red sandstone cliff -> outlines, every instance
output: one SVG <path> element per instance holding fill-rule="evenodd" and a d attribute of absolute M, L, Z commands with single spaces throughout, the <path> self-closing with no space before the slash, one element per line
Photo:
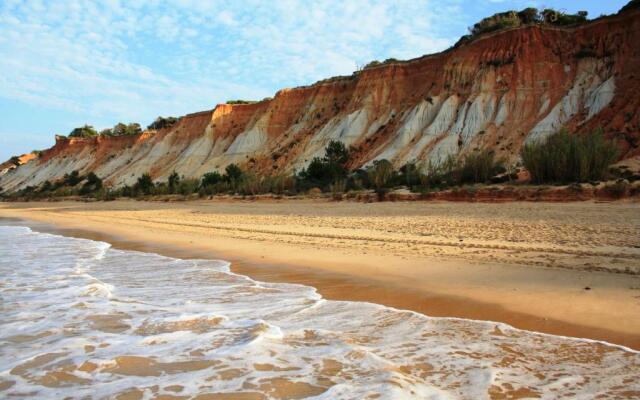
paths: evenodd
<path fill-rule="evenodd" d="M 308 86 L 278 91 L 273 99 L 246 105 L 218 105 L 215 109 L 184 116 L 172 127 L 131 137 L 100 137 L 88 139 L 60 139 L 40 157 L 0 176 L 0 187 L 14 189 L 55 179 L 76 169 L 84 173 L 93 171 L 112 185 L 131 183 L 142 173 L 150 172 L 154 179 L 165 179 L 174 170 L 188 177 L 198 177 L 206 172 L 223 169 L 231 161 L 262 172 L 290 171 L 303 167 L 316 155 L 320 155 L 329 140 L 339 140 L 354 148 L 352 167 L 361 166 L 375 159 L 386 158 L 398 166 L 410 161 L 435 161 L 481 148 L 491 148 L 500 156 L 514 162 L 523 143 L 545 137 L 563 127 L 578 132 L 600 127 L 620 144 L 623 158 L 640 157 L 640 11 L 633 10 L 618 15 L 602 18 L 577 27 L 527 26 L 485 35 L 442 53 L 366 69 L 352 76 L 334 78 Z"/>

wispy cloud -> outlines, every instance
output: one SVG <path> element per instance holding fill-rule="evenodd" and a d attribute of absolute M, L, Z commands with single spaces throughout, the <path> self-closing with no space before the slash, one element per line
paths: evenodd
<path fill-rule="evenodd" d="M 457 39 L 447 35 L 443 26 L 460 23 L 461 1 L 452 0 L 444 4 L 428 0 L 390 2 L 374 0 L 332 1 L 276 0 L 268 2 L 253 0 L 241 2 L 186 0 L 169 1 L 73 0 L 53 2 L 41 0 L 2 0 L 0 7 L 0 98 L 66 114 L 69 128 L 87 122 L 103 128 L 121 120 L 146 123 L 158 115 L 178 115 L 212 107 L 218 102 L 233 98 L 260 98 L 272 95 L 277 89 L 310 83 L 333 75 L 350 74 L 356 67 L 374 59 L 414 57 L 446 48 Z M 41 133 L 50 137 L 51 130 Z"/>

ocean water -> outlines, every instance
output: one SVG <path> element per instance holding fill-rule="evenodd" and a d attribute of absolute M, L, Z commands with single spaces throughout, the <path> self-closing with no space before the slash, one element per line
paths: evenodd
<path fill-rule="evenodd" d="M 107 398 L 130 399 L 171 398 L 226 399 L 473 399 L 496 398 L 640 398 L 640 353 L 609 344 L 522 331 L 500 323 L 447 318 L 436 318 L 368 303 L 324 300 L 314 288 L 300 285 L 264 283 L 231 272 L 227 261 L 183 260 L 153 254 L 113 249 L 107 243 L 34 232 L 26 227 L 0 226 L 0 398 Z"/>

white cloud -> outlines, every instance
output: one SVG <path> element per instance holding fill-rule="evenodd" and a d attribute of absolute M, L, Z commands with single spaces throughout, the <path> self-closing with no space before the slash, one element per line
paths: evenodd
<path fill-rule="evenodd" d="M 356 67 L 376 58 L 409 58 L 444 49 L 455 40 L 441 35 L 438 27 L 454 15 L 458 2 L 453 0 L 445 7 L 426 0 L 389 2 L 369 0 L 311 2 L 291 0 L 265 2 L 254 0 L 243 2 L 185 0 L 174 2 L 143 1 L 127 2 L 115 0 L 99 2 L 80 0 L 53 2 L 29 0 L 23 2 L 4 0 L 0 6 L 0 97 L 57 110 L 63 110 L 84 119 L 73 123 L 112 124 L 119 120 L 147 122 L 159 114 L 176 115 L 213 107 L 217 102 L 232 98 L 262 98 L 285 86 L 305 84 L 334 75 L 351 73 Z"/>

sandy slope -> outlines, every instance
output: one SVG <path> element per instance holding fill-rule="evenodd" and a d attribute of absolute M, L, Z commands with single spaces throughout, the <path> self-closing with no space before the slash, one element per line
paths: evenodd
<path fill-rule="evenodd" d="M 21 217 L 78 230 L 75 234 L 92 236 L 89 232 L 105 234 L 110 241 L 133 247 L 173 254 L 222 258 L 234 261 L 235 270 L 266 280 L 294 281 L 314 285 L 327 297 L 374 301 L 397 307 L 414 309 L 432 315 L 444 315 L 505 321 L 522 328 L 608 340 L 640 349 L 640 203 L 577 203 L 559 204 L 537 203 L 482 204 L 460 203 L 337 203 L 309 201 L 260 202 L 218 201 L 175 203 L 120 201 L 108 203 L 0 203 L 0 217 Z"/>

